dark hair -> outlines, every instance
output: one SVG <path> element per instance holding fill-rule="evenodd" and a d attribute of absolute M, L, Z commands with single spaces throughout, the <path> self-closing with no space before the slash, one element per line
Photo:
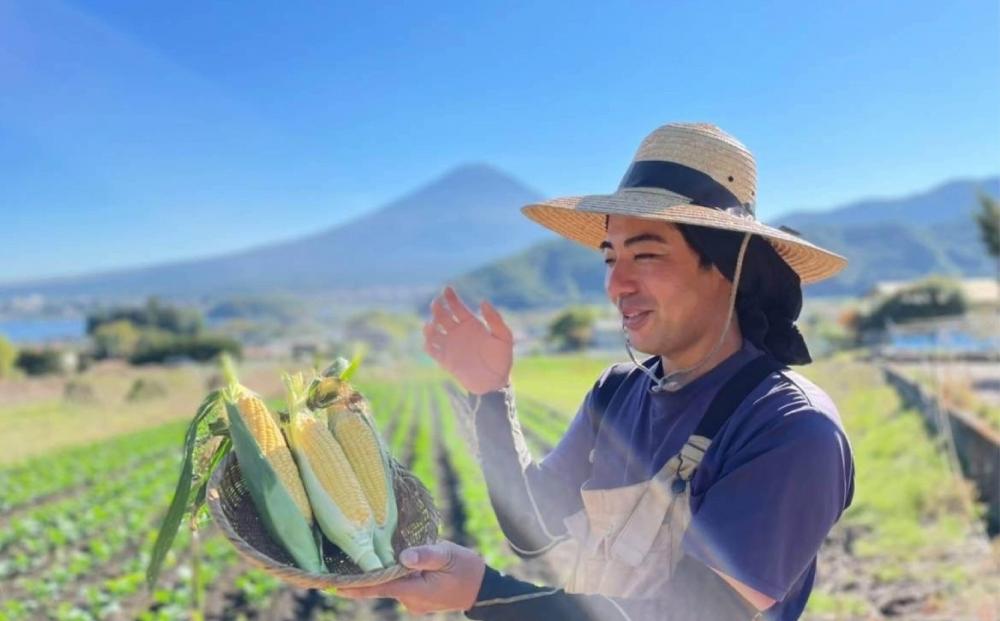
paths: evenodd
<path fill-rule="evenodd" d="M 714 264 L 712 260 L 702 249 L 697 243 L 690 232 L 690 226 L 680 223 L 676 223 L 675 225 L 688 245 L 697 256 L 699 260 L 699 267 L 704 270 L 708 270 L 712 268 Z"/>
<path fill-rule="evenodd" d="M 800 313 L 802 305 L 801 279 L 781 257 L 770 243 L 758 235 L 753 235 L 747 245 L 737 291 L 736 310 L 742 335 L 759 348 L 769 353 L 784 364 L 808 364 L 812 359 L 804 340 L 794 323 Z M 675 223 L 682 236 L 698 257 L 700 268 L 709 269 L 714 265 L 728 280 L 733 281 L 738 253 L 744 236 L 742 232 Z"/>

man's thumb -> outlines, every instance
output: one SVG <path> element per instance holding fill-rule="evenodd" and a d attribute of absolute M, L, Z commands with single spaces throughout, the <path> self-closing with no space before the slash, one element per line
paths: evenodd
<path fill-rule="evenodd" d="M 401 552 L 399 559 L 402 565 L 412 569 L 432 571 L 440 570 L 447 566 L 451 561 L 451 551 L 444 547 L 436 544 L 412 547 Z"/>

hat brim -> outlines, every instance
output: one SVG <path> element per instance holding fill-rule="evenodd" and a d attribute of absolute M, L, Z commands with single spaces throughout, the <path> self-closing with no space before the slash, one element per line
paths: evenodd
<path fill-rule="evenodd" d="M 818 282 L 838 274 L 848 262 L 844 257 L 815 245 L 796 235 L 761 223 L 754 218 L 735 215 L 718 209 L 686 203 L 679 203 L 676 195 L 661 191 L 632 190 L 613 194 L 558 198 L 524 206 L 520 209 L 525 216 L 564 237 L 595 249 L 606 239 L 605 215 L 620 215 L 756 234 L 766 239 L 793 270 L 798 274 L 803 285 Z"/>

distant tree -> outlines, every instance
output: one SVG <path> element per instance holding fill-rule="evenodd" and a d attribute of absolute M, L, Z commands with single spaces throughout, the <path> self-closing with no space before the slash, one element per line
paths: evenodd
<path fill-rule="evenodd" d="M 548 328 L 548 340 L 556 344 L 559 349 L 565 351 L 576 351 L 586 348 L 593 340 L 596 316 L 592 308 L 581 306 L 574 306 L 559 314 L 550 324 Z"/>
<path fill-rule="evenodd" d="M 884 300 L 868 314 L 861 317 L 857 323 L 859 331 L 882 330 L 890 323 L 902 323 L 914 320 L 960 315 L 967 311 L 967 303 L 957 283 L 952 280 L 940 277 L 930 277 L 893 294 Z"/>
<path fill-rule="evenodd" d="M 209 319 L 219 321 L 229 321 L 241 319 L 268 320 L 279 322 L 291 322 L 301 319 L 305 313 L 301 302 L 293 297 L 275 294 L 271 295 L 248 296 L 236 297 L 219 302 L 210 308 L 206 314 Z"/>
<path fill-rule="evenodd" d="M 359 341 L 365 344 L 375 356 L 402 352 L 406 348 L 409 341 L 419 332 L 421 325 L 419 318 L 409 315 L 377 310 L 355 314 L 346 320 L 343 329 L 345 341 Z"/>
<path fill-rule="evenodd" d="M 242 346 L 234 340 L 226 337 L 206 335 L 189 336 L 168 334 L 152 340 L 141 341 L 136 350 L 129 358 L 129 362 L 136 365 L 168 362 L 187 359 L 202 362 L 214 359 L 222 352 L 226 352 L 237 358 L 242 357 Z"/>
<path fill-rule="evenodd" d="M 193 309 L 185 309 L 161 304 L 157 297 L 151 297 L 148 301 L 146 306 L 147 324 L 175 334 L 192 336 L 198 334 L 203 326 L 203 321 L 200 313 Z"/>
<path fill-rule="evenodd" d="M 979 226 L 982 240 L 990 256 L 994 258 L 996 280 L 1000 286 L 1000 207 L 997 200 L 983 193 L 979 193 L 979 199 L 982 210 L 976 214 L 976 221 Z"/>
<path fill-rule="evenodd" d="M 997 200 L 981 192 L 979 198 L 981 209 L 975 216 L 977 222 L 980 228 L 981 238 L 990 256 L 1000 259 L 1000 205 Z"/>
<path fill-rule="evenodd" d="M 0 378 L 10 377 L 13 373 L 15 368 L 18 355 L 17 348 L 4 336 L 0 334 Z"/>
<path fill-rule="evenodd" d="M 93 332 L 92 336 L 94 343 L 94 353 L 97 358 L 127 358 L 133 354 L 140 339 L 140 333 L 133 323 L 125 319 L 121 319 L 107 323 L 103 323 Z"/>
<path fill-rule="evenodd" d="M 16 365 L 22 370 L 29 375 L 40 375 L 63 372 L 64 368 L 63 357 L 57 350 L 49 349 L 42 350 L 21 350 L 18 354 Z"/>
<path fill-rule="evenodd" d="M 143 330 L 155 329 L 179 335 L 192 336 L 199 334 L 203 326 L 203 320 L 200 312 L 194 309 L 179 308 L 163 304 L 157 297 L 150 297 L 144 307 L 122 307 L 102 310 L 88 315 L 87 320 L 87 333 L 92 334 L 103 325 L 117 321 L 124 320 L 131 322 L 136 328 Z"/>

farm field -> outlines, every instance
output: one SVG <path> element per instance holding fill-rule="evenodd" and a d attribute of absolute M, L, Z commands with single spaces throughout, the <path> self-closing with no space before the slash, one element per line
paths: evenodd
<path fill-rule="evenodd" d="M 195 534 L 182 527 L 155 592 L 145 590 L 144 573 L 152 542 L 176 481 L 184 426 L 213 378 L 211 368 L 146 370 L 168 389 L 165 394 L 132 401 L 124 400 L 136 379 L 134 370 L 86 374 L 80 380 L 93 386 L 92 400 L 69 401 L 63 385 L 22 390 L 21 397 L 0 398 L 0 621 L 28 619 L 84 620 L 261 619 L 401 619 L 409 617 L 391 601 L 353 603 L 322 592 L 295 590 L 246 565 L 209 521 Z M 857 474 L 855 502 L 831 535 L 821 555 L 818 581 L 805 619 L 989 619 L 1000 606 L 996 550 L 983 535 L 969 488 L 954 478 L 935 441 L 927 436 L 916 412 L 907 411 L 871 367 L 850 361 L 825 362 L 806 367 L 802 372 L 829 391 L 840 408 L 855 452 Z M 447 378 L 424 364 L 398 368 L 362 370 L 357 379 L 396 458 L 411 468 L 429 487 L 444 518 L 442 536 L 479 550 L 492 566 L 541 583 L 558 583 L 565 566 L 558 548 L 541 561 L 522 562 L 508 550 L 494 517 L 471 439 L 471 429 L 461 395 Z M 522 358 L 515 365 L 514 383 L 521 421 L 536 459 L 556 444 L 585 394 L 609 360 L 581 357 Z M 279 394 L 274 364 L 248 367 L 244 382 L 274 400 Z"/>

